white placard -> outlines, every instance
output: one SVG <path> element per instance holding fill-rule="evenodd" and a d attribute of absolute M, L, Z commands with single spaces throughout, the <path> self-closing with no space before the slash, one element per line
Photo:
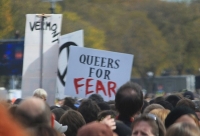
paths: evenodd
<path fill-rule="evenodd" d="M 110 100 L 114 100 L 117 88 L 121 86 L 123 84 L 130 80 L 133 60 L 133 55 L 114 52 L 99 50 L 88 48 L 83 48 L 71 46 L 70 49 L 70 54 L 68 64 L 68 69 L 67 73 L 65 91 L 65 95 L 69 95 L 75 97 L 86 98 L 91 95 L 91 94 L 96 93 L 100 94 L 106 101 Z"/>
<path fill-rule="evenodd" d="M 77 31 L 67 34 L 61 36 L 59 42 L 59 51 L 58 64 L 58 68 L 57 85 L 57 92 L 56 97 L 62 99 L 66 96 L 64 93 L 65 86 L 65 82 L 66 78 L 67 68 L 69 53 L 69 46 L 76 46 L 83 47 L 84 45 L 84 37 L 83 30 L 78 30 L 80 31 Z"/>
<path fill-rule="evenodd" d="M 26 18 L 25 40 L 24 53 L 23 70 L 22 85 L 22 96 L 23 98 L 31 96 L 34 90 L 40 87 L 46 90 L 48 94 L 47 100 L 49 104 L 54 104 L 56 89 L 57 66 L 58 60 L 58 52 L 59 48 L 58 44 L 59 38 L 61 31 L 61 27 L 62 15 L 60 14 L 45 14 L 43 29 L 43 34 L 41 31 L 42 28 L 41 15 L 33 14 L 28 14 L 27 13 Z M 41 45 L 43 45 L 43 50 L 42 69 L 41 71 L 41 61 L 40 57 Z M 42 83 L 40 83 L 40 72 L 42 71 Z M 41 40 L 43 36 L 43 43 L 41 43 Z"/>

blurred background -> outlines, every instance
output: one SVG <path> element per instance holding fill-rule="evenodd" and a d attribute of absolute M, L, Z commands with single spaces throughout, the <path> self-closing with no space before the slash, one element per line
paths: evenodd
<path fill-rule="evenodd" d="M 0 91 L 6 91 L 11 99 L 16 96 L 20 96 L 21 86 L 22 71 L 25 28 L 25 15 L 29 14 L 44 13 L 48 14 L 52 13 L 59 14 L 63 14 L 62 28 L 61 33 L 65 34 L 82 29 L 84 30 L 84 43 L 86 47 L 101 49 L 125 53 L 134 54 L 134 59 L 132 73 L 132 81 L 138 82 L 144 89 L 144 93 L 148 92 L 153 93 L 174 92 L 181 91 L 185 89 L 198 93 L 200 88 L 200 4 L 200 0 L 66 0 L 54 2 L 50 0 L 46 2 L 39 0 L 1 0 L 0 3 L 0 85 Z"/>

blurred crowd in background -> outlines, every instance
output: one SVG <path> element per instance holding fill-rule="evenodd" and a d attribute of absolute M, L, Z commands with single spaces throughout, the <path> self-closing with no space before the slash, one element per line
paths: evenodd
<path fill-rule="evenodd" d="M 200 120 L 200 104 L 199 97 L 191 92 L 186 90 L 182 92 L 174 94 L 159 96 L 151 96 L 147 94 L 144 96 L 141 86 L 133 82 L 127 82 L 118 89 L 114 101 L 105 101 L 101 95 L 97 94 L 92 94 L 87 98 L 78 99 L 70 97 L 67 97 L 63 99 L 57 99 L 56 105 L 48 105 L 46 101 L 48 93 L 44 89 L 40 88 L 33 91 L 33 95 L 25 99 L 18 98 L 14 102 L 8 101 L 2 101 L 0 105 L 0 115 L 2 118 L 0 121 L 0 135 L 5 136 L 9 136 L 13 135 L 18 136 L 70 136 L 176 136 L 199 136 L 200 134 L 199 126 Z"/>

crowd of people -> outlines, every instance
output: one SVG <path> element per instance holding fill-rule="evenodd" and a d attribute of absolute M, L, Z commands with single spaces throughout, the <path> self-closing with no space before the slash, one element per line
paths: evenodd
<path fill-rule="evenodd" d="M 114 100 L 106 102 L 100 94 L 91 94 L 88 98 L 76 99 L 68 96 L 55 105 L 48 105 L 46 101 L 48 95 L 44 89 L 36 89 L 31 97 L 24 99 L 17 99 L 14 103 L 10 103 L 2 101 L 0 104 L 0 114 L 1 118 L 0 123 L 0 136 L 75 136 L 200 136 L 200 102 L 197 97 L 196 99 L 191 91 L 187 91 L 166 96 L 160 96 L 150 99 L 143 96 L 142 88 L 137 83 L 127 82 L 118 89 Z"/>

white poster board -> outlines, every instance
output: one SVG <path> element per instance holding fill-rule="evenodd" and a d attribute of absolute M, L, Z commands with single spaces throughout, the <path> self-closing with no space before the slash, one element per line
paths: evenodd
<path fill-rule="evenodd" d="M 65 84 L 67 69 L 68 60 L 69 54 L 69 47 L 72 46 L 76 46 L 83 47 L 84 45 L 84 37 L 83 30 L 79 30 L 71 33 L 60 36 L 59 45 L 59 51 L 58 64 L 58 68 L 57 85 L 57 90 L 56 97 L 60 99 L 62 99 L 67 96 L 64 94 Z"/>
<path fill-rule="evenodd" d="M 91 94 L 96 93 L 100 94 L 104 99 L 106 101 L 110 100 L 114 100 L 117 88 L 124 84 L 125 83 L 130 80 L 133 60 L 133 55 L 114 52 L 85 48 L 75 47 L 71 46 L 70 49 L 70 54 L 68 64 L 68 69 L 67 73 L 65 91 L 65 95 L 68 95 L 73 97 L 86 98 L 91 95 Z"/>
<path fill-rule="evenodd" d="M 56 89 L 57 66 L 58 60 L 58 48 L 59 50 L 58 44 L 61 28 L 62 15 L 60 14 L 45 14 L 46 18 L 44 18 L 43 33 L 43 35 L 41 31 L 42 28 L 41 17 L 40 15 L 32 14 L 27 14 L 26 17 L 25 39 L 24 52 L 22 83 L 22 97 L 25 98 L 31 96 L 32 96 L 34 90 L 41 87 L 42 88 L 46 90 L 48 94 L 47 100 L 50 105 L 54 104 Z M 40 53 L 41 49 L 41 45 L 43 45 L 43 59 L 39 59 L 41 58 Z M 42 71 L 42 84 L 40 81 L 41 79 L 40 77 L 41 73 L 40 72 Z M 43 36 L 43 42 L 42 44 L 41 40 Z M 42 65 L 42 70 L 41 69 L 41 63 Z"/>

